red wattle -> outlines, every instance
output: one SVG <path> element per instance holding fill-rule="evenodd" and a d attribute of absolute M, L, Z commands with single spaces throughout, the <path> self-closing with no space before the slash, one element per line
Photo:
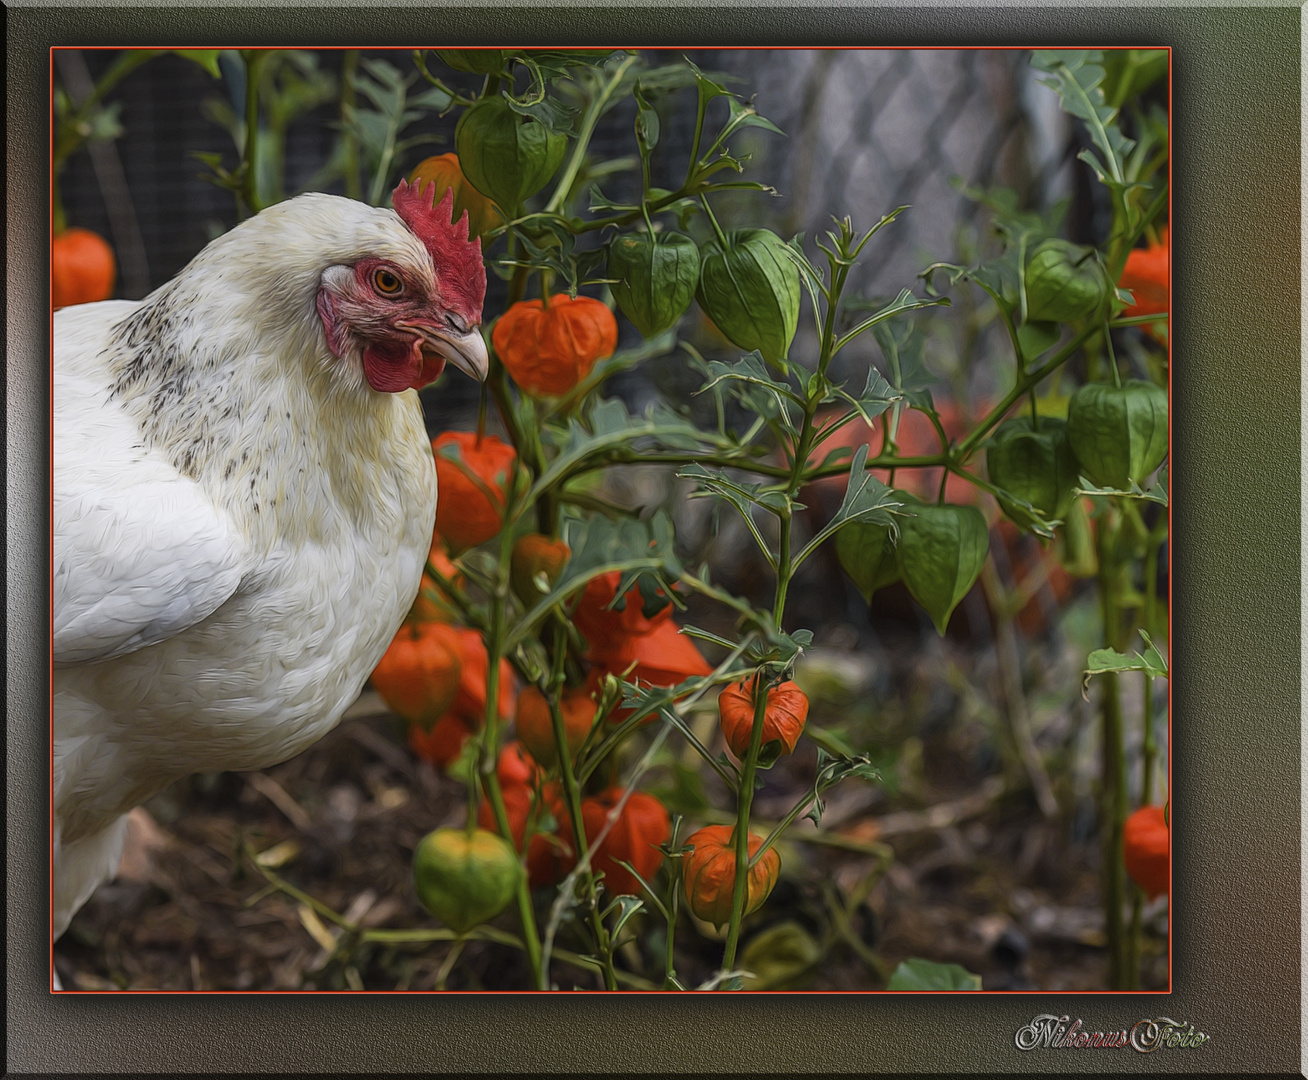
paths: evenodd
<path fill-rule="evenodd" d="M 368 346 L 363 353 L 363 364 L 365 377 L 370 386 L 378 392 L 399 392 L 410 388 L 417 389 L 435 380 L 442 372 L 445 362 L 443 357 L 423 353 L 421 338 L 412 338 L 402 342 L 378 342 Z"/>

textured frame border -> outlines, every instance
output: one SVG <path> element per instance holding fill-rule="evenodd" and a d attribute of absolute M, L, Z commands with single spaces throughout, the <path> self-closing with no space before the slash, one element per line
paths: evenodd
<path fill-rule="evenodd" d="M 628 1074 L 814 1072 L 1039 1072 L 1136 1066 L 1144 1061 L 1016 1052 L 1012 1034 L 1039 1011 L 1067 1011 L 1094 1031 L 1165 1013 L 1213 1036 L 1200 1050 L 1171 1051 L 1148 1067 L 1219 1073 L 1298 1073 L 1300 1058 L 1300 732 L 1299 505 L 1265 490 L 1300 465 L 1300 305 L 1299 201 L 1300 11 L 1284 7 L 692 7 L 689 3 L 625 8 L 474 6 L 444 10 L 307 4 L 299 9 L 166 7 L 9 6 L 7 46 L 7 627 L 7 1064 L 9 1072 L 548 1072 Z M 1173 811 L 1176 820 L 1173 991 L 1170 996 L 1067 995 L 914 997 L 849 995 L 636 998 L 497 996 L 50 996 L 46 991 L 45 888 L 47 848 L 47 527 L 46 260 L 47 48 L 57 44 L 392 44 L 424 40 L 468 44 L 507 39 L 526 44 L 1080 45 L 1153 43 L 1173 46 L 1175 318 L 1174 469 L 1174 716 Z"/>

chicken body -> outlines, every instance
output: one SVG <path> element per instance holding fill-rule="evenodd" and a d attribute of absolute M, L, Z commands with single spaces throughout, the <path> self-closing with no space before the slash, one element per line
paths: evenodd
<path fill-rule="evenodd" d="M 212 243 L 176 278 L 140 302 L 104 302 L 59 311 L 54 329 L 54 834 L 53 929 L 55 937 L 120 859 L 126 812 L 173 781 L 196 771 L 261 769 L 295 755 L 335 725 L 379 660 L 416 595 L 433 528 L 437 493 L 432 454 L 414 386 L 435 377 L 446 358 L 483 377 L 486 352 L 475 327 L 481 313 L 441 279 L 455 272 L 399 214 L 317 194 L 272 207 Z"/>

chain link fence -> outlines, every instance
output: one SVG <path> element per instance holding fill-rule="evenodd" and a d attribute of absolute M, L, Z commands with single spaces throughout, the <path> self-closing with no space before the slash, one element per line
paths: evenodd
<path fill-rule="evenodd" d="M 704 50 L 685 53 L 706 71 L 722 73 L 787 135 L 756 138 L 754 172 L 778 188 L 776 201 L 754 196 L 749 210 L 757 218 L 760 198 L 782 233 L 822 234 L 834 216 L 850 215 L 865 227 L 897 205 L 913 208 L 877 242 L 876 257 L 862 265 L 852 284 L 862 292 L 896 291 L 929 261 L 954 255 L 958 227 L 978 225 L 979 208 L 955 182 L 977 189 L 1004 183 L 1028 203 L 1041 208 L 1072 192 L 1073 133 L 1050 91 L 1033 80 L 1026 51 L 1002 50 Z M 84 151 L 69 161 L 61 182 L 69 220 L 112 238 L 121 264 L 120 296 L 138 297 L 174 275 L 208 240 L 237 222 L 233 197 L 203 179 L 196 153 L 222 152 L 231 166 L 237 153 L 229 134 L 214 120 L 216 102 L 239 102 L 242 88 L 229 70 L 219 83 L 194 64 L 165 54 L 130 76 L 116 92 L 124 134 L 106 150 L 121 168 L 122 185 Z M 285 190 L 294 192 L 310 181 L 332 155 L 338 106 L 330 100 L 307 112 L 287 128 Z M 685 91 L 666 120 L 656 164 L 673 173 L 688 153 L 693 131 L 693 92 Z M 87 85 L 114 60 L 111 50 L 56 54 L 56 76 L 65 86 Z M 632 116 L 619 107 L 606 118 L 592 143 L 597 156 L 633 154 Z M 415 126 L 444 142 L 408 152 L 410 160 L 396 161 L 397 178 L 424 155 L 452 148 L 452 117 Z M 333 83 L 339 80 L 344 52 L 315 51 L 313 64 Z M 409 51 L 365 51 L 363 59 L 384 60 L 407 72 L 412 66 Z M 652 63 L 671 61 L 682 53 L 651 53 Z"/>

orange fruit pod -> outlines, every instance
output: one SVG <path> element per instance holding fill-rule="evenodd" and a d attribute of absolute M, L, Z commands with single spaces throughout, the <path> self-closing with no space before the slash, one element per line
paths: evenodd
<path fill-rule="evenodd" d="M 1133 293 L 1133 303 L 1123 310 L 1122 315 L 1129 317 L 1164 313 L 1169 310 L 1170 284 L 1170 259 L 1168 239 L 1168 230 L 1165 226 L 1160 232 L 1159 240 L 1142 248 L 1134 248 L 1128 255 L 1119 283 L 1120 287 Z M 1141 327 L 1164 346 L 1167 342 L 1167 324 L 1163 322 L 1149 322 Z"/>
<path fill-rule="evenodd" d="M 54 237 L 51 250 L 51 305 L 54 309 L 108 299 L 112 296 L 116 275 L 116 265 L 113 252 L 108 243 L 95 232 L 74 226 Z"/>
<path fill-rule="evenodd" d="M 429 157 L 418 164 L 409 176 L 409 183 L 416 185 L 427 181 L 434 184 L 433 202 L 438 206 L 448 189 L 453 191 L 451 223 L 456 223 L 466 210 L 468 217 L 468 230 L 470 238 L 480 237 L 505 221 L 497 205 L 469 183 L 461 168 L 456 154 L 451 152 Z"/>
<path fill-rule="evenodd" d="M 539 797 L 559 824 L 556 833 L 533 832 L 526 844 L 526 863 L 529 883 L 533 888 L 554 885 L 571 870 L 575 860 L 570 839 L 569 819 L 559 786 L 552 783 L 543 784 L 538 797 L 530 783 L 502 783 L 502 796 L 514 846 L 521 855 L 534 798 Z M 489 800 L 483 799 L 478 810 L 478 823 L 481 828 L 498 832 L 494 809 Z M 537 810 L 537 822 L 542 817 Z"/>
<path fill-rule="evenodd" d="M 442 716 L 428 732 L 416 725 L 410 725 L 407 738 L 409 746 L 417 756 L 442 769 L 447 769 L 459 757 L 464 745 L 477 731 L 477 725 L 457 713 L 449 712 Z"/>
<path fill-rule="evenodd" d="M 792 752 L 805 726 L 809 705 L 807 697 L 792 680 L 768 689 L 763 724 L 760 759 L 773 761 Z M 754 679 L 748 679 L 729 686 L 721 692 L 718 699 L 721 728 L 731 751 L 739 759 L 743 759 L 748 751 L 754 723 Z"/>
<path fill-rule="evenodd" d="M 450 708 L 458 691 L 462 670 L 462 642 L 457 629 L 438 622 L 406 624 L 399 630 L 371 676 L 373 686 L 392 710 L 410 723 L 429 732 Z"/>
<path fill-rule="evenodd" d="M 515 718 L 518 739 L 537 762 L 548 769 L 557 764 L 557 752 L 549 703 L 541 691 L 534 686 L 527 686 L 519 693 Z M 597 709 L 596 702 L 588 688 L 579 687 L 563 693 L 560 703 L 565 737 L 570 757 L 575 756 L 592 727 Z"/>
<path fill-rule="evenodd" d="M 595 648 L 602 648 L 613 643 L 615 638 L 649 633 L 672 616 L 672 606 L 667 602 L 651 616 L 646 616 L 643 609 L 644 599 L 637 585 L 632 585 L 617 605 L 613 606 L 622 577 L 621 571 L 611 571 L 588 580 L 579 597 L 572 617 L 574 624 Z"/>
<path fill-rule="evenodd" d="M 560 396 L 569 392 L 590 373 L 596 361 L 612 355 L 617 345 L 617 321 L 606 305 L 591 297 L 557 294 L 550 297 L 547 306 L 540 299 L 516 302 L 497 322 L 492 333 L 492 342 L 498 356 L 516 383 L 532 396 Z"/>
<path fill-rule="evenodd" d="M 450 709 L 479 727 L 486 713 L 489 666 L 489 659 L 485 643 L 479 631 L 463 627 L 454 627 L 460 646 L 462 665 L 458 686 Z M 501 719 L 511 718 L 516 693 L 512 668 L 507 660 L 500 659 L 497 712 Z"/>
<path fill-rule="evenodd" d="M 571 556 L 571 549 L 564 541 L 539 534 L 526 534 L 515 541 L 511 557 L 510 577 L 514 593 L 529 608 L 544 596 L 537 580 L 542 575 L 551 588 L 557 581 L 562 571 Z"/>
<path fill-rule="evenodd" d="M 669 813 L 656 797 L 646 792 L 636 791 L 631 794 L 614 824 L 596 850 L 593 865 L 594 872 L 603 874 L 603 885 L 612 894 L 645 897 L 645 891 L 632 873 L 620 864 L 619 860 L 630 863 L 646 882 L 651 882 L 664 860 L 658 845 L 666 843 L 672 834 Z M 623 789 L 614 787 L 597 797 L 583 799 L 581 808 L 585 835 L 589 845 L 599 835 L 613 807 L 622 797 Z"/>
<path fill-rule="evenodd" d="M 725 825 L 706 826 L 688 837 L 686 843 L 695 850 L 683 860 L 683 882 L 687 904 L 696 917 L 720 927 L 730 921 L 736 873 L 734 827 Z M 777 882 L 780 870 L 780 857 L 774 846 L 768 850 L 758 864 L 749 870 L 743 914 L 748 915 L 763 904 Z M 763 838 L 751 833 L 747 842 L 751 859 L 762 845 Z"/>
<path fill-rule="evenodd" d="M 508 489 L 513 480 L 517 456 L 513 447 L 493 435 L 485 435 L 478 439 L 476 432 L 444 432 L 432 441 L 438 484 L 436 531 L 457 551 L 481 544 L 498 534 L 503 525 Z"/>
<path fill-rule="evenodd" d="M 1123 827 L 1123 855 L 1126 868 L 1131 877 L 1150 899 L 1170 892 L 1170 832 L 1161 806 L 1149 805 L 1136 810 L 1126 820 Z"/>
<path fill-rule="evenodd" d="M 502 788 L 513 786 L 533 786 L 542 773 L 541 768 L 518 740 L 512 740 L 502 745 L 497 762 L 497 777 Z"/>
<path fill-rule="evenodd" d="M 407 620 L 414 622 L 449 622 L 455 614 L 454 609 L 446 605 L 443 592 L 435 579 L 424 569 L 417 594 Z M 433 538 L 428 560 L 436 571 L 457 588 L 463 586 L 463 577 L 459 568 L 450 558 L 438 533 Z"/>

